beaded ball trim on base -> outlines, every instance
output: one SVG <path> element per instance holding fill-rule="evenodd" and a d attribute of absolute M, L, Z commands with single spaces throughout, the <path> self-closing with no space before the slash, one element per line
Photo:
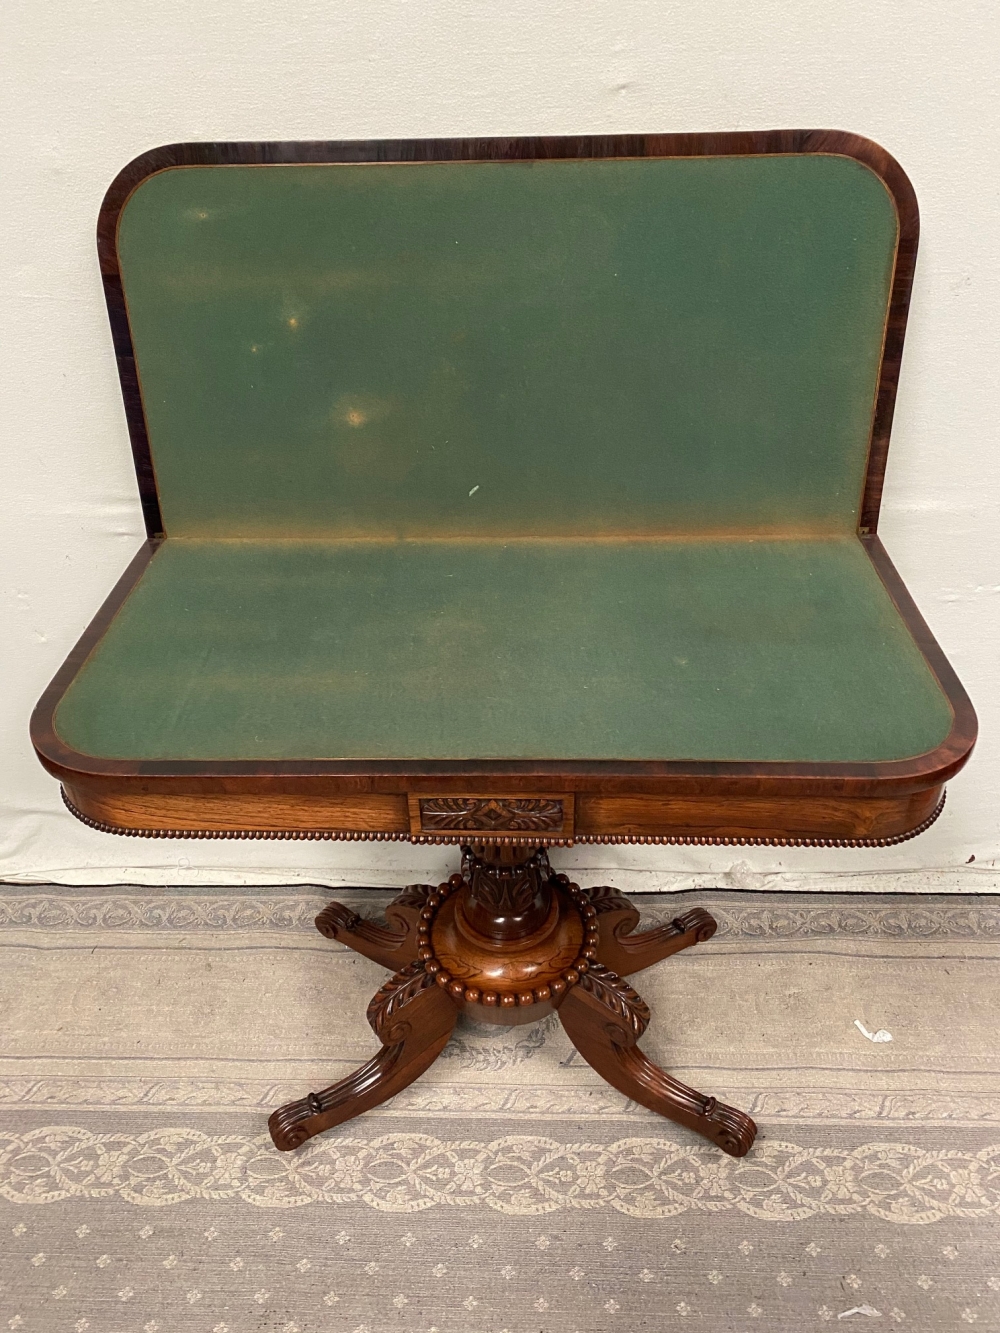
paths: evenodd
<path fill-rule="evenodd" d="M 587 972 L 596 958 L 599 932 L 596 922 L 597 911 L 583 890 L 563 875 L 553 877 L 559 886 L 572 900 L 583 921 L 584 936 L 581 948 L 572 965 L 547 984 L 523 989 L 480 989 L 453 978 L 435 956 L 431 936 L 434 920 L 443 901 L 453 893 L 461 889 L 465 882 L 462 875 L 457 873 L 430 893 L 420 914 L 417 943 L 417 959 L 424 963 L 425 970 L 434 976 L 436 984 L 444 988 L 458 1001 L 490 1007 L 509 1008 L 532 1005 L 557 1000 Z"/>

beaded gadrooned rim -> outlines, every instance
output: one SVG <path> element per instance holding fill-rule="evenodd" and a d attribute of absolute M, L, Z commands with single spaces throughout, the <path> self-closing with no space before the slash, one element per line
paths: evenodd
<path fill-rule="evenodd" d="M 482 990 L 452 977 L 435 956 L 431 939 L 434 920 L 444 900 L 463 887 L 465 881 L 460 873 L 456 873 L 430 893 L 420 914 L 417 941 L 417 959 L 424 963 L 425 971 L 434 976 L 436 984 L 445 989 L 457 1000 L 489 1007 L 510 1008 L 547 1002 L 556 999 L 577 983 L 596 958 L 599 932 L 596 922 L 597 912 L 584 890 L 563 875 L 553 875 L 552 879 L 571 899 L 583 921 L 584 937 L 580 950 L 573 963 L 548 984 L 515 990 L 499 989 Z"/>
<path fill-rule="evenodd" d="M 410 842 L 419 845 L 464 845 L 471 841 L 529 846 L 566 847 L 577 845 L 671 845 L 839 848 L 886 848 L 911 840 L 926 831 L 939 817 L 945 805 L 946 792 L 930 816 L 912 830 L 886 838 L 755 837 L 751 836 L 667 835 L 579 835 L 572 838 L 551 838 L 540 835 L 527 838 L 480 830 L 463 830 L 451 835 L 415 835 L 403 832 L 329 830 L 201 830 L 146 829 L 116 826 L 91 818 L 79 810 L 61 786 L 62 799 L 71 814 L 87 826 L 103 833 L 124 836 L 158 839 L 203 839 Z"/>

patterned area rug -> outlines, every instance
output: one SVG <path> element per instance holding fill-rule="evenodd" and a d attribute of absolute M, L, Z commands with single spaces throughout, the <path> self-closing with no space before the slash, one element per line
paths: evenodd
<path fill-rule="evenodd" d="M 435 1068 L 393 1102 L 287 1155 L 274 1152 L 264 1128 L 269 1109 L 347 1073 L 376 1047 L 363 1012 L 384 970 L 320 938 L 311 920 L 333 893 L 49 889 L 0 887 L 0 1328 L 35 1333 L 579 1333 L 668 1329 L 790 1333 L 842 1324 L 922 1330 L 1000 1327 L 1000 899 L 772 896 L 709 891 L 636 900 L 651 923 L 703 904 L 720 920 L 717 937 L 634 978 L 654 1014 L 643 1049 L 682 1078 L 751 1112 L 762 1130 L 754 1151 L 740 1163 L 619 1096 L 578 1058 L 554 1018 L 520 1030 L 463 1024 Z M 390 894 L 336 894 L 374 916 Z"/>

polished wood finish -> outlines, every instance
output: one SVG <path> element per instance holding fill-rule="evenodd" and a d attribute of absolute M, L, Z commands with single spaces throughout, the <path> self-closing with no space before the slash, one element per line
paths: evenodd
<path fill-rule="evenodd" d="M 569 791 L 528 796 L 487 792 L 455 796 L 451 794 L 431 795 L 411 790 L 408 799 L 411 832 L 414 836 L 446 834 L 522 834 L 529 837 L 533 834 L 570 839 L 574 831 L 574 794 Z"/>
<path fill-rule="evenodd" d="M 715 934 L 718 923 L 701 908 L 690 910 L 663 927 L 635 933 L 639 918 L 638 910 L 618 891 L 609 887 L 598 887 L 584 891 L 586 899 L 595 910 L 600 936 L 599 957 L 603 964 L 621 977 L 628 976 L 694 944 L 705 942 Z"/>
<path fill-rule="evenodd" d="M 422 913 L 434 888 L 429 885 L 411 885 L 395 898 L 386 911 L 387 926 L 376 925 L 334 901 L 318 915 L 315 923 L 319 932 L 329 939 L 337 940 L 383 966 L 398 969 L 415 962 L 417 954 L 417 934 Z"/>
<path fill-rule="evenodd" d="M 568 993 L 560 1010 L 561 1021 L 574 1046 L 593 1068 L 627 1097 L 715 1142 L 727 1154 L 741 1158 L 752 1148 L 757 1128 L 750 1116 L 673 1078 L 649 1060 L 635 1045 L 649 1022 L 649 1009 L 635 992 L 620 976 L 598 964 Z"/>
<path fill-rule="evenodd" d="M 383 1044 L 378 1054 L 347 1078 L 321 1091 L 279 1108 L 269 1119 L 269 1130 L 276 1147 L 286 1151 L 300 1146 L 308 1139 L 383 1102 L 415 1080 L 437 1058 L 447 1042 L 458 1016 L 456 1007 L 420 962 L 411 963 L 391 978 L 374 997 L 367 1012 L 370 1024 Z"/>
<path fill-rule="evenodd" d="M 675 842 L 792 845 L 889 845 L 921 831 L 939 814 L 944 789 L 941 783 L 907 794 L 885 797 L 863 794 L 874 782 L 860 783 L 861 794 L 828 795 L 832 781 L 797 779 L 778 780 L 762 777 L 720 784 L 715 794 L 670 795 L 670 789 L 707 786 L 706 781 L 669 777 L 649 781 L 565 779 L 580 788 L 586 785 L 618 787 L 626 794 L 604 795 L 576 791 L 577 819 L 573 836 L 547 836 L 546 845 L 567 845 L 573 842 Z M 48 771 L 60 779 L 73 812 L 105 831 L 144 836 L 230 836 L 388 838 L 458 844 L 469 833 L 410 834 L 405 794 L 370 791 L 347 797 L 336 794 L 350 779 L 271 774 L 181 778 L 82 775 L 62 765 L 43 759 Z M 420 782 L 388 776 L 361 785 L 372 787 Z M 746 786 L 768 793 L 760 796 L 737 794 Z M 512 832 L 506 839 L 516 846 L 525 835 Z"/>
<path fill-rule="evenodd" d="M 757 1128 L 748 1115 L 684 1085 L 651 1062 L 636 1046 L 649 1021 L 649 1009 L 623 977 L 712 936 L 717 924 L 707 912 L 695 908 L 665 927 L 634 934 L 639 912 L 613 888 L 583 889 L 551 871 L 544 848 L 485 843 L 463 848 L 462 872 L 439 886 L 411 885 L 387 909 L 385 926 L 363 920 L 340 903 L 331 903 L 315 922 L 322 933 L 397 971 L 371 1002 L 369 1020 L 384 1046 L 375 1057 L 343 1081 L 276 1110 L 268 1121 L 274 1145 L 285 1151 L 389 1098 L 419 1076 L 443 1049 L 461 1008 L 482 1022 L 510 1025 L 532 1022 L 556 1010 L 577 1050 L 594 1069 L 628 1097 L 706 1137 L 732 1156 L 743 1156 L 751 1148 Z"/>

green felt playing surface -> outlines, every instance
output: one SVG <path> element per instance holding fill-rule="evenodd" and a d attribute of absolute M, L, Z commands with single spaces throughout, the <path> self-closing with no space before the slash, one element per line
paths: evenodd
<path fill-rule="evenodd" d="M 857 523 L 897 231 L 895 206 L 880 180 L 856 160 L 821 154 L 713 158 L 176 168 L 149 177 L 126 202 L 119 228 L 120 260 L 166 533 L 171 536 L 299 536 L 578 535 L 781 529 L 850 531 Z"/>
<path fill-rule="evenodd" d="M 57 734 L 86 755 L 126 759 L 620 759 L 868 762 L 906 758 L 932 750 L 950 731 L 951 709 L 855 536 L 897 235 L 895 206 L 879 178 L 851 158 L 805 154 L 749 157 L 175 168 L 148 177 L 125 204 L 118 233 L 121 268 L 167 540 L 56 709 Z"/>
<path fill-rule="evenodd" d="M 59 705 L 54 724 L 63 741 L 92 756 L 135 759 L 484 758 L 872 761 L 911 757 L 934 748 L 949 732 L 951 711 L 856 537 L 821 540 L 535 542 L 276 542 L 171 540 L 165 543 Z"/>

